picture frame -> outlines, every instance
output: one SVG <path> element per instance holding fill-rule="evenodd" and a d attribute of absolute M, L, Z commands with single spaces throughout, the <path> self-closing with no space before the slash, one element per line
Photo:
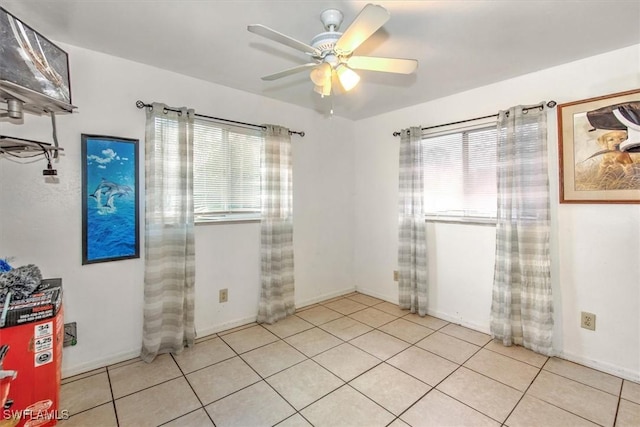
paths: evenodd
<path fill-rule="evenodd" d="M 622 92 L 558 105 L 557 115 L 558 123 L 560 203 L 640 203 L 640 123 L 636 123 L 640 115 L 640 89 Z"/>
<path fill-rule="evenodd" d="M 139 237 L 139 186 L 138 182 L 139 170 L 139 140 L 127 138 L 86 134 L 81 134 L 82 172 L 82 265 L 140 257 Z"/>

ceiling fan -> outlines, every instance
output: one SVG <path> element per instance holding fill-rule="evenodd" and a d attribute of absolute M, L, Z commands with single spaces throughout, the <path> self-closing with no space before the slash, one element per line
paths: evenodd
<path fill-rule="evenodd" d="M 257 24 L 247 26 L 248 31 L 285 45 L 303 52 L 309 56 L 313 62 L 306 63 L 280 72 L 262 77 L 262 80 L 271 81 L 311 69 L 310 77 L 315 86 L 314 91 L 324 97 L 331 95 L 334 78 L 338 81 L 345 91 L 352 90 L 358 83 L 361 77 L 353 70 L 365 70 L 405 74 L 412 74 L 418 66 L 418 60 L 408 59 L 362 56 L 353 56 L 354 51 L 367 39 L 388 21 L 390 14 L 386 9 L 378 5 L 367 4 L 350 25 L 343 33 L 338 31 L 343 19 L 343 13 L 336 9 L 328 9 L 321 13 L 320 18 L 326 31 L 315 36 L 309 44 L 299 41 L 263 25 Z"/>

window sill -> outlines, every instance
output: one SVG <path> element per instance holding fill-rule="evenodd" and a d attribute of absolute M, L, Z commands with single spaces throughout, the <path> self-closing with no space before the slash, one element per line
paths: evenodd
<path fill-rule="evenodd" d="M 225 217 L 212 217 L 201 219 L 196 220 L 195 223 L 196 226 L 206 225 L 223 224 L 237 224 L 256 223 L 260 223 L 260 218 L 235 218 L 227 216 Z"/>
<path fill-rule="evenodd" d="M 425 222 L 442 223 L 469 225 L 494 226 L 496 225 L 496 218 L 472 217 L 467 217 L 445 216 L 431 216 L 427 215 L 425 218 Z"/>

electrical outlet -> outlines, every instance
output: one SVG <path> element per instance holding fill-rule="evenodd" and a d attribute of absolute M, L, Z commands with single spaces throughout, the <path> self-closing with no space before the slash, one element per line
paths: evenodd
<path fill-rule="evenodd" d="M 581 327 L 590 330 L 595 331 L 596 321 L 596 315 L 592 313 L 585 312 L 581 312 Z"/>
<path fill-rule="evenodd" d="M 219 301 L 220 303 L 227 302 L 228 300 L 228 289 L 224 288 L 226 289 L 221 289 L 219 292 Z"/>
<path fill-rule="evenodd" d="M 399 272 L 396 270 L 394 270 L 393 275 L 393 280 L 397 282 L 398 280 L 399 282 Z"/>
<path fill-rule="evenodd" d="M 70 346 L 75 346 L 77 343 L 77 325 L 75 321 L 70 323 L 64 324 L 64 330 L 63 347 Z"/>

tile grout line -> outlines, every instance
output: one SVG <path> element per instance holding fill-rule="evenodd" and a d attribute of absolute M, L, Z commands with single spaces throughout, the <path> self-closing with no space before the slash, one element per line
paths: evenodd
<path fill-rule="evenodd" d="M 614 416 L 614 426 L 615 426 L 617 421 L 620 408 L 620 406 L 622 398 L 622 392 L 624 385 L 624 379 L 623 379 L 620 386 L 620 392 L 619 390 L 618 400 Z"/>
<path fill-rule="evenodd" d="M 116 425 L 119 427 L 120 425 L 117 408 L 116 409 L 115 397 L 113 391 L 112 381 L 111 381 L 109 369 L 108 367 L 104 367 L 107 374 L 107 378 L 109 383 L 109 387 L 111 395 L 112 400 L 111 401 L 113 407 L 114 413 L 114 415 L 116 419 Z"/>

